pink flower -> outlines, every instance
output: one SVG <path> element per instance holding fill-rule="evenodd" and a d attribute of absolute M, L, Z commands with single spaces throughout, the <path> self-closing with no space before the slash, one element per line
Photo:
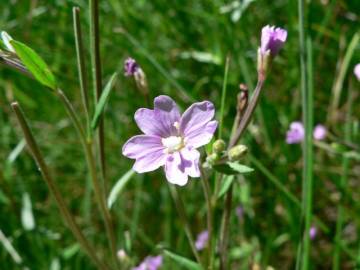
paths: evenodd
<path fill-rule="evenodd" d="M 287 132 L 286 137 L 286 142 L 289 144 L 296 144 L 302 142 L 304 138 L 305 132 L 303 125 L 301 122 L 293 122 L 290 124 L 290 128 Z"/>
<path fill-rule="evenodd" d="M 134 270 L 157 270 L 162 264 L 163 258 L 160 254 L 159 256 L 149 256 L 145 258 L 143 262 L 141 262 L 141 264 L 134 268 L 131 269 Z"/>
<path fill-rule="evenodd" d="M 319 124 L 317 125 L 316 125 L 314 129 L 313 136 L 315 140 L 323 140 L 325 139 L 327 134 L 327 130 L 326 127 L 320 124 Z"/>
<path fill-rule="evenodd" d="M 200 251 L 201 250 L 203 250 L 206 246 L 208 242 L 209 235 L 207 230 L 205 230 L 198 234 L 195 244 L 195 248 Z"/>
<path fill-rule="evenodd" d="M 355 64 L 354 73 L 355 75 L 358 81 L 359 80 L 360 82 L 360 64 L 359 62 L 356 66 Z"/>
<path fill-rule="evenodd" d="M 317 228 L 313 226 L 312 226 L 309 231 L 309 235 L 311 240 L 314 240 L 317 234 Z"/>
<path fill-rule="evenodd" d="M 196 149 L 210 142 L 217 127 L 217 121 L 212 120 L 215 113 L 214 105 L 208 101 L 199 102 L 192 105 L 181 115 L 176 103 L 168 96 L 162 95 L 155 98 L 154 103 L 154 110 L 143 108 L 137 110 L 134 117 L 137 124 L 144 135 L 138 135 L 131 138 L 124 144 L 122 151 L 123 155 L 132 159 L 136 159 L 133 169 L 139 173 L 143 173 L 153 171 L 164 165 L 166 177 L 169 182 L 175 184 L 182 186 L 188 182 L 188 177 L 200 177 L 199 162 L 200 154 Z"/>
<path fill-rule="evenodd" d="M 278 27 L 272 26 L 266 25 L 268 26 L 266 26 L 262 28 L 261 39 L 261 45 L 260 50 L 263 55 L 268 51 L 269 51 L 272 56 L 273 56 L 277 55 L 279 51 L 283 46 L 287 38 L 287 31 L 284 29 Z"/>

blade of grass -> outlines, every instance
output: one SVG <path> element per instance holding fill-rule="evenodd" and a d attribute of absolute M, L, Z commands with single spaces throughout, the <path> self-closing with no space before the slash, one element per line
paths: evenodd
<path fill-rule="evenodd" d="M 43 178 L 47 185 L 56 202 L 63 217 L 75 237 L 81 245 L 84 250 L 90 258 L 99 269 L 109 269 L 104 263 L 99 260 L 95 251 L 83 234 L 80 229 L 75 222 L 74 218 L 67 207 L 64 200 L 53 179 L 45 162 L 42 154 L 36 142 L 28 124 L 20 107 L 18 103 L 15 102 L 11 104 L 16 116 L 19 124 L 21 128 L 30 151 L 39 168 Z"/>
<path fill-rule="evenodd" d="M 224 112 L 225 108 L 225 104 L 227 89 L 228 74 L 230 62 L 231 59 L 229 54 L 226 59 L 224 74 L 222 90 L 221 101 L 220 113 L 219 122 L 219 139 L 222 139 L 223 128 Z"/>
<path fill-rule="evenodd" d="M 358 32 L 353 36 L 349 45 L 346 51 L 344 59 L 341 64 L 339 71 L 339 73 L 335 80 L 332 91 L 332 101 L 328 109 L 329 115 L 328 113 L 329 117 L 328 121 L 332 121 L 336 120 L 336 115 L 337 109 L 339 105 L 341 94 L 343 87 L 345 76 L 349 67 L 350 61 L 359 42 L 360 38 L 360 33 Z"/>
<path fill-rule="evenodd" d="M 344 200 L 344 196 L 342 194 L 342 198 L 339 203 L 338 210 L 336 226 L 335 243 L 333 258 L 333 265 L 332 270 L 336 270 L 340 269 L 340 246 L 339 244 L 341 240 L 343 223 L 344 223 L 344 209 L 342 205 Z M 350 92 L 348 95 L 348 101 L 346 118 L 345 123 L 345 141 L 351 141 L 351 133 L 352 128 L 351 123 L 352 125 L 351 118 L 353 101 L 354 97 L 353 93 L 350 88 Z M 348 181 L 349 167 L 349 158 L 345 156 L 342 159 L 342 173 L 340 181 L 340 186 L 342 191 L 346 189 L 346 185 Z"/>

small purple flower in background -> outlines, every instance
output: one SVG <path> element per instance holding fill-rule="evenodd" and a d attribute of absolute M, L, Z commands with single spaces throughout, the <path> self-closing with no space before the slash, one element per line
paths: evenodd
<path fill-rule="evenodd" d="M 164 258 L 160 255 L 156 256 L 149 256 L 145 258 L 141 264 L 134 268 L 131 269 L 133 270 L 156 270 L 160 267 L 162 266 L 163 259 Z"/>
<path fill-rule="evenodd" d="M 313 136 L 315 140 L 323 140 L 325 139 L 327 134 L 327 130 L 326 127 L 320 124 L 319 124 L 317 125 L 316 125 L 313 132 Z"/>
<path fill-rule="evenodd" d="M 286 137 L 286 142 L 289 144 L 294 144 L 301 143 L 304 139 L 305 134 L 305 130 L 303 125 L 301 122 L 295 121 L 297 122 L 293 122 L 290 124 L 290 128 L 287 132 Z M 327 130 L 325 126 L 324 126 L 320 124 L 316 125 L 313 132 L 313 136 L 315 140 L 323 140 L 325 139 L 327 134 Z"/>
<path fill-rule="evenodd" d="M 273 57 L 278 54 L 279 51 L 283 46 L 287 38 L 287 31 L 284 29 L 277 27 L 268 25 L 262 28 L 261 39 L 261 45 L 260 50 L 262 55 L 265 55 L 269 50 L 269 52 Z"/>
<path fill-rule="evenodd" d="M 200 154 L 196 149 L 210 142 L 217 127 L 217 121 L 213 120 L 215 112 L 214 105 L 208 101 L 199 102 L 193 104 L 181 115 L 176 103 L 168 96 L 162 95 L 154 98 L 154 110 L 143 108 L 137 110 L 134 117 L 138 126 L 145 135 L 138 135 L 131 138 L 124 144 L 122 151 L 123 155 L 132 159 L 136 159 L 133 169 L 139 173 L 143 173 L 153 171 L 164 165 L 166 177 L 169 182 L 175 184 L 182 186 L 188 182 L 188 177 L 200 177 L 199 162 Z"/>
<path fill-rule="evenodd" d="M 237 207 L 236 207 L 235 211 L 238 218 L 240 220 L 243 218 L 244 210 L 242 206 L 241 205 Z"/>
<path fill-rule="evenodd" d="M 125 76 L 134 76 L 137 71 L 139 70 L 139 66 L 138 65 L 134 59 L 129 57 L 129 58 L 126 59 L 124 64 Z"/>
<path fill-rule="evenodd" d="M 305 132 L 303 125 L 301 122 L 293 122 L 290 124 L 290 128 L 287 132 L 286 137 L 286 142 L 289 144 L 296 144 L 302 142 L 304 138 Z"/>
<path fill-rule="evenodd" d="M 209 235 L 207 230 L 205 230 L 198 234 L 195 244 L 195 248 L 199 251 L 203 250 L 207 245 L 208 241 Z"/>
<path fill-rule="evenodd" d="M 360 63 L 356 64 L 358 65 L 355 65 L 354 69 L 354 73 L 357 78 L 357 80 L 359 80 L 360 82 Z"/>
<path fill-rule="evenodd" d="M 313 226 L 312 226 L 309 231 L 309 235 L 311 240 L 314 240 L 317 234 L 317 228 Z"/>

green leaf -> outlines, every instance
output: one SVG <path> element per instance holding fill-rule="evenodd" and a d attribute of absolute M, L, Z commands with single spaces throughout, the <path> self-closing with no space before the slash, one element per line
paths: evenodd
<path fill-rule="evenodd" d="M 218 195 L 218 198 L 220 198 L 227 192 L 231 185 L 234 180 L 234 176 L 230 175 L 231 176 L 226 176 L 224 180 L 223 180 L 221 184 L 221 188 Z"/>
<path fill-rule="evenodd" d="M 226 162 L 228 163 L 217 164 L 213 165 L 213 169 L 221 173 L 228 175 L 244 174 L 249 173 L 254 171 L 255 170 L 247 166 L 234 162 Z"/>
<path fill-rule="evenodd" d="M 57 86 L 56 80 L 54 76 L 50 70 L 47 65 L 43 60 L 34 50 L 30 48 L 26 45 L 20 42 L 11 39 L 10 43 L 14 48 L 18 56 L 22 62 L 25 66 L 40 83 L 54 90 Z"/>
<path fill-rule="evenodd" d="M 107 203 L 109 209 L 110 209 L 122 191 L 123 189 L 135 173 L 136 172 L 131 169 L 120 178 L 116 183 L 112 189 L 108 198 Z"/>
<path fill-rule="evenodd" d="M 92 130 L 95 130 L 97 127 L 99 123 L 100 118 L 104 110 L 105 106 L 106 105 L 110 94 L 114 84 L 116 80 L 115 80 L 117 76 L 117 73 L 115 72 L 110 79 L 105 87 L 104 91 L 103 91 L 98 103 L 96 106 L 94 116 L 92 120 L 91 126 Z"/>
<path fill-rule="evenodd" d="M 202 270 L 202 267 L 197 263 L 193 261 L 167 250 L 164 250 L 164 254 L 171 259 L 177 263 L 177 265 L 185 267 L 184 268 L 184 269 L 193 270 Z"/>

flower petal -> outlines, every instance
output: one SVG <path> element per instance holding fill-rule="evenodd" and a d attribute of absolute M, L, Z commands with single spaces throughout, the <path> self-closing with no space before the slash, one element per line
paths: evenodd
<path fill-rule="evenodd" d="M 198 129 L 193 129 L 189 132 L 187 134 L 185 138 L 186 140 L 186 144 L 195 148 L 197 148 L 207 144 L 210 142 L 216 130 L 218 124 L 216 120 L 208 122 L 204 125 L 197 128 Z"/>
<path fill-rule="evenodd" d="M 159 150 L 147 154 L 141 157 L 137 158 L 135 163 L 133 167 L 134 171 L 138 172 L 139 173 L 143 173 L 153 171 L 164 165 L 165 165 L 167 155 L 162 151 L 164 150 Z"/>
<path fill-rule="evenodd" d="M 123 155 L 129 158 L 136 159 L 152 153 L 155 152 L 164 150 L 164 148 L 161 142 L 161 138 L 157 136 L 143 135 L 138 135 L 131 138 L 123 145 L 122 152 Z"/>
<path fill-rule="evenodd" d="M 154 99 L 154 109 L 156 121 L 158 122 L 157 124 L 161 126 L 162 130 L 167 131 L 166 137 L 174 135 L 177 135 L 178 132 L 175 126 L 174 127 L 175 122 L 179 122 L 180 120 L 180 113 L 178 108 L 175 102 L 169 97 L 164 95 L 160 95 Z"/>
<path fill-rule="evenodd" d="M 181 157 L 182 163 L 181 163 L 184 169 L 185 173 L 191 177 L 200 177 L 199 163 L 200 155 L 200 154 L 196 149 L 192 148 L 183 148 L 181 151 Z"/>
<path fill-rule="evenodd" d="M 141 131 L 145 133 L 147 135 L 154 135 L 162 137 L 168 137 L 170 132 L 168 128 L 163 125 L 159 120 L 159 116 L 157 115 L 160 113 L 156 113 L 154 112 L 156 111 L 145 108 L 139 108 L 135 113 L 134 117 L 137 124 Z"/>
<path fill-rule="evenodd" d="M 206 124 L 214 117 L 215 111 L 214 105 L 211 102 L 207 101 L 203 101 L 205 102 L 201 102 L 195 103 L 188 108 L 184 113 L 181 118 L 180 125 L 180 130 L 185 137 L 192 132 L 202 127 Z"/>
<path fill-rule="evenodd" d="M 166 177 L 169 182 L 173 184 L 176 184 L 180 186 L 184 186 L 188 181 L 188 176 L 185 171 L 184 166 L 182 166 L 182 162 L 179 151 L 167 156 L 165 167 L 165 171 Z"/>

